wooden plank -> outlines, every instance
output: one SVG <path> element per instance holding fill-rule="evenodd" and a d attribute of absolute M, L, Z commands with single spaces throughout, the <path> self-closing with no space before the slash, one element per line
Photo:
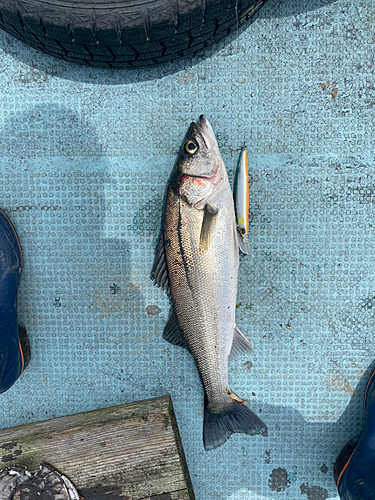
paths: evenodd
<path fill-rule="evenodd" d="M 47 421 L 6 429 L 0 431 L 0 455 L 3 468 L 17 464 L 25 466 L 31 472 L 35 472 L 41 462 L 45 462 L 70 479 L 85 500 L 138 500 L 142 499 L 163 500 L 194 500 L 194 495 L 170 397 L 166 396 L 157 398 L 55 419 Z"/>

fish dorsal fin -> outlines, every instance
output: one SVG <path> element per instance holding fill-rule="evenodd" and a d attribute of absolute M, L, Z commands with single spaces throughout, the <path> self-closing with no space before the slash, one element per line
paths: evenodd
<path fill-rule="evenodd" d="M 176 313 L 173 307 L 171 309 L 169 318 L 163 332 L 163 339 L 169 342 L 173 345 L 182 346 L 180 347 L 188 348 L 181 327 L 180 327 Z"/>
<path fill-rule="evenodd" d="M 247 235 L 244 237 L 242 237 L 239 231 L 238 227 L 236 227 L 236 231 L 238 246 L 242 253 L 246 254 L 247 255 L 252 256 L 252 252 L 250 243 L 248 241 Z"/>
<path fill-rule="evenodd" d="M 161 233 L 159 239 L 155 254 L 153 266 L 151 272 L 151 278 L 154 282 L 155 285 L 163 288 L 170 296 L 170 285 L 167 264 L 165 252 L 164 239 L 163 233 Z"/>
<path fill-rule="evenodd" d="M 219 209 L 209 204 L 204 206 L 204 213 L 201 230 L 200 237 L 199 252 L 202 254 L 208 250 L 212 236 L 216 223 L 218 211 Z"/>
<path fill-rule="evenodd" d="M 237 326 L 238 325 L 235 325 L 232 345 L 231 354 L 230 352 L 231 355 L 242 354 L 249 352 L 253 350 L 253 348 L 251 344 L 242 333 Z"/>

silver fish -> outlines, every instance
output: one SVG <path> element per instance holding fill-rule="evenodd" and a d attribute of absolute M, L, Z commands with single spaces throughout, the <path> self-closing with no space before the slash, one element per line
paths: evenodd
<path fill-rule="evenodd" d="M 213 130 L 207 119 L 201 114 L 198 124 L 191 123 L 182 145 L 168 185 L 164 216 L 164 225 L 159 241 L 151 274 L 155 284 L 165 289 L 172 300 L 171 313 L 162 337 L 173 344 L 188 348 L 195 360 L 205 390 L 205 410 L 203 432 L 203 442 L 206 450 L 214 449 L 224 443 L 232 433 L 267 434 L 266 425 L 250 410 L 244 406 L 245 402 L 228 389 L 228 358 L 231 352 L 247 352 L 253 348 L 235 324 L 235 316 L 239 259 L 239 235 L 236 226 L 233 198 L 226 171 Z"/>

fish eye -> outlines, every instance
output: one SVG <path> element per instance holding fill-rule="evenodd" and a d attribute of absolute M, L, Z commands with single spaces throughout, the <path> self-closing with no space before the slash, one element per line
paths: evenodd
<path fill-rule="evenodd" d="M 195 142 L 191 140 L 190 140 L 186 142 L 184 147 L 186 152 L 191 155 L 197 152 L 198 148 L 198 144 Z"/>

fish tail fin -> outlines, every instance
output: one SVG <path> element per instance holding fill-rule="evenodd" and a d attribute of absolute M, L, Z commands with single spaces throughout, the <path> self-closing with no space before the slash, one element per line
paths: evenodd
<path fill-rule="evenodd" d="M 263 421 L 248 408 L 235 400 L 231 400 L 228 406 L 222 411 L 218 413 L 211 412 L 205 400 L 205 408 L 203 436 L 204 447 L 206 451 L 212 450 L 225 443 L 230 436 L 234 433 L 245 433 L 249 435 L 255 435 L 260 434 L 267 437 L 267 428 Z"/>

